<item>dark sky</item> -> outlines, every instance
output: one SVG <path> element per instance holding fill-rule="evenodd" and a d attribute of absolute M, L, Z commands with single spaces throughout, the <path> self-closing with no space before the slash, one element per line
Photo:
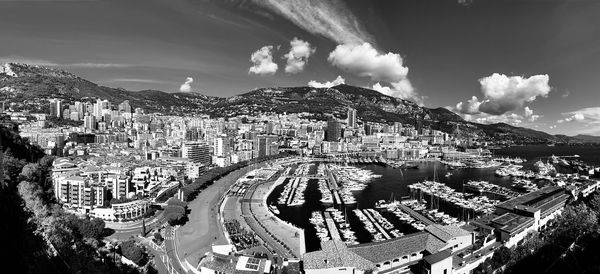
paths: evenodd
<path fill-rule="evenodd" d="M 473 96 L 503 111 L 476 111 L 464 117 L 485 122 L 504 121 L 553 133 L 575 134 L 579 133 L 600 134 L 600 0 L 575 0 L 567 1 L 537 0 L 474 0 L 468 4 L 448 0 L 330 1 L 246 1 L 158 0 L 70 1 L 34 0 L 12 1 L 0 0 L 0 62 L 19 61 L 61 68 L 103 85 L 137 90 L 156 89 L 170 92 L 179 90 L 187 77 L 192 77 L 191 90 L 209 95 L 226 96 L 238 94 L 257 87 L 306 85 L 311 79 L 320 82 L 332 81 L 340 74 L 347 84 L 370 87 L 377 83 L 395 89 L 393 83 L 400 79 L 411 84 L 410 93 L 400 93 L 429 107 L 450 107 L 458 112 L 456 103 L 465 102 Z M 330 55 L 338 45 L 368 43 L 380 55 L 397 53 L 408 72 L 391 75 L 360 61 L 334 65 Z M 296 73 L 285 73 L 285 55 L 290 49 L 290 41 L 295 37 L 309 43 L 313 50 L 302 70 Z M 277 72 L 258 75 L 249 73 L 251 53 L 271 44 L 272 61 L 278 65 Z M 506 76 L 516 85 L 488 92 L 479 80 L 495 73 Z M 526 81 L 537 75 L 548 75 L 549 92 Z M 381 58 L 383 69 L 389 68 Z M 349 54 L 339 54 L 340 60 Z"/>

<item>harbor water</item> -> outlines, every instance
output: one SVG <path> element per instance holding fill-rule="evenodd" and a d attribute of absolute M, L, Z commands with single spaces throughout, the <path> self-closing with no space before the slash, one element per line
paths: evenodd
<path fill-rule="evenodd" d="M 467 168 L 451 169 L 438 161 L 430 161 L 426 162 L 418 162 L 418 169 L 396 169 L 379 165 L 353 165 L 357 167 L 369 170 L 382 177 L 372 179 L 364 190 L 353 192 L 357 203 L 348 206 L 340 205 L 324 204 L 320 203 L 321 195 L 318 189 L 318 179 L 310 179 L 304 194 L 305 201 L 304 205 L 294 206 L 278 205 L 277 200 L 283 190 L 285 183 L 275 188 L 266 202 L 277 206 L 280 212 L 279 217 L 305 230 L 306 247 L 308 251 L 318 250 L 320 246 L 320 241 L 316 234 L 316 230 L 309 220 L 313 211 L 324 211 L 328 208 L 334 207 L 343 212 L 356 236 L 359 243 L 372 242 L 372 236 L 353 212 L 357 208 L 375 208 L 376 203 L 380 200 L 399 200 L 403 198 L 407 198 L 411 195 L 408 185 L 427 180 L 435 180 L 461 192 L 465 191 L 463 185 L 470 180 L 479 181 L 485 181 L 505 187 L 510 188 L 513 180 L 509 177 L 499 177 L 494 174 L 496 168 Z M 492 151 L 496 157 L 518 157 L 528 160 L 522 165 L 527 169 L 537 160 L 546 161 L 551 155 L 562 156 L 579 154 L 581 160 L 592 165 L 600 165 L 600 147 L 558 147 L 536 146 L 524 146 L 507 148 Z M 439 210 L 458 218 L 473 217 L 459 208 L 438 200 L 437 205 L 431 196 L 415 197 L 426 201 L 429 209 L 434 203 Z M 381 214 L 395 226 L 401 232 L 405 234 L 413 233 L 417 231 L 413 226 L 399 220 L 393 213 L 379 210 Z M 311 165 L 309 174 L 316 174 L 317 165 Z M 559 170 L 559 172 L 568 172 L 568 170 Z M 501 197 L 489 197 L 499 199 Z"/>

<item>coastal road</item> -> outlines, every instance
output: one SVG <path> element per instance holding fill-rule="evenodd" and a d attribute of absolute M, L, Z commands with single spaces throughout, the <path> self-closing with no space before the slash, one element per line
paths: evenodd
<path fill-rule="evenodd" d="M 167 226 L 165 230 L 165 251 L 166 257 L 168 261 L 169 269 L 174 269 L 169 272 L 183 274 L 187 272 L 182 265 L 182 262 L 177 254 L 178 248 L 175 237 L 175 230 L 172 226 Z"/>
<path fill-rule="evenodd" d="M 201 191 L 195 199 L 187 205 L 191 211 L 188 217 L 188 222 L 177 230 L 175 237 L 177 241 L 177 251 L 178 255 L 181 260 L 186 260 L 193 265 L 197 265 L 206 252 L 211 251 L 212 244 L 228 244 L 223 231 L 223 227 L 218 216 L 219 206 L 223 196 L 234 183 L 241 177 L 251 170 L 266 165 L 262 163 L 255 166 L 249 166 L 233 172 L 218 180 L 212 185 Z"/>
<path fill-rule="evenodd" d="M 135 236 L 141 234 L 142 230 L 142 220 L 131 223 L 111 223 L 107 222 L 106 227 L 114 230 L 115 232 L 111 235 L 106 237 L 112 239 L 117 239 L 122 240 L 130 238 L 131 236 Z M 149 219 L 146 219 L 146 231 L 150 231 L 164 224 L 166 220 L 161 212 L 159 214 Z"/>
<path fill-rule="evenodd" d="M 154 262 L 158 273 L 173 273 L 169 271 L 170 267 L 168 264 L 170 263 L 167 259 L 166 253 L 164 249 L 164 245 L 160 246 L 157 245 L 149 239 L 141 237 L 135 238 L 146 247 L 148 251 L 154 255 Z"/>

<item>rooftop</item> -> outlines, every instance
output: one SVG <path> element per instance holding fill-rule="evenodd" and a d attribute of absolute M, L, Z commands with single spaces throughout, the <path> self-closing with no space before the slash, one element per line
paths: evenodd
<path fill-rule="evenodd" d="M 362 257 L 351 251 L 346 246 L 344 242 L 331 240 L 321 243 L 322 250 L 310 252 L 304 254 L 304 269 L 324 269 L 342 267 L 353 267 L 357 269 L 366 270 L 373 269 L 375 268 L 374 264 Z"/>
<path fill-rule="evenodd" d="M 519 215 L 511 212 L 506 213 L 501 215 L 495 218 L 491 221 L 493 226 L 500 230 L 506 231 L 512 234 L 517 232 L 524 227 L 530 225 L 534 221 L 533 217 L 528 217 Z"/>
<path fill-rule="evenodd" d="M 452 256 L 452 253 L 450 252 L 451 251 L 447 249 L 442 251 L 441 251 L 431 255 L 425 257 L 424 260 L 431 265 L 432 265 L 443 260 Z"/>
<path fill-rule="evenodd" d="M 506 210 L 511 211 L 518 206 L 525 206 L 529 207 L 538 208 L 548 201 L 562 196 L 565 192 L 563 188 L 556 186 L 549 186 L 517 197 L 496 205 L 497 208 Z"/>
<path fill-rule="evenodd" d="M 409 255 L 426 251 L 434 253 L 445 246 L 445 243 L 426 232 L 419 232 L 384 241 L 361 244 L 348 247 L 351 251 L 372 262 L 377 263 L 395 259 L 405 255 Z"/>
<path fill-rule="evenodd" d="M 443 242 L 447 242 L 456 237 L 465 236 L 469 236 L 470 234 L 469 232 L 457 226 L 447 225 L 448 226 L 433 224 L 435 225 L 430 225 L 425 228 L 425 230 Z"/>

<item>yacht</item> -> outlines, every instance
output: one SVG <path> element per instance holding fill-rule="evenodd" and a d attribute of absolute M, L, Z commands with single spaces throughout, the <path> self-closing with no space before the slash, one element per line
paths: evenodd
<path fill-rule="evenodd" d="M 276 215 L 279 215 L 280 213 L 280 212 L 277 207 L 273 205 L 269 205 L 269 209 Z"/>

